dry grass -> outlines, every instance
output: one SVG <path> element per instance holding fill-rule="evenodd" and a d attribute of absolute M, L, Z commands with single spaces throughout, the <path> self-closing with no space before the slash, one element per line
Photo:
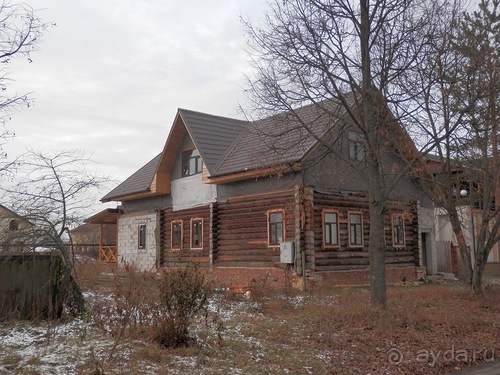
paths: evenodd
<path fill-rule="evenodd" d="M 157 279 L 136 274 L 108 276 L 108 283 L 103 283 L 102 274 L 86 278 L 87 298 L 93 308 L 88 324 L 81 328 L 78 344 L 86 354 L 75 368 L 74 373 L 91 374 L 182 374 L 189 373 L 218 374 L 418 374 L 448 374 L 454 370 L 492 359 L 500 354 L 500 346 L 497 335 L 500 330 L 500 287 L 489 287 L 485 296 L 479 298 L 472 295 L 458 283 L 451 285 L 437 283 L 390 287 L 388 291 L 388 308 L 386 312 L 371 308 L 369 304 L 369 292 L 363 288 L 341 289 L 322 289 L 309 292 L 260 290 L 255 299 L 249 300 L 234 295 L 216 294 L 211 304 L 212 312 L 218 312 L 217 329 L 208 329 L 202 318 L 192 329 L 195 340 L 189 348 L 162 349 L 138 329 L 128 331 L 120 337 L 119 333 L 123 323 L 119 315 L 104 308 L 116 304 L 116 292 L 122 294 L 135 286 L 140 292 L 130 294 L 126 303 L 121 299 L 123 312 L 142 307 Z M 46 361 L 35 354 L 30 356 L 31 367 L 22 360 L 15 348 L 0 348 L 0 365 L 14 372 L 23 369 L 24 373 L 38 373 L 29 369 Z M 60 344 L 64 337 L 54 337 L 51 342 Z M 66 337 L 65 342 L 70 349 L 72 339 Z"/>

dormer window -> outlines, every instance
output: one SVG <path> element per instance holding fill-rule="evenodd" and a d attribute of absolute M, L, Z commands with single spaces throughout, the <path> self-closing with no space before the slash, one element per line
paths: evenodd
<path fill-rule="evenodd" d="M 364 139 L 363 135 L 355 132 L 349 131 L 347 135 L 348 135 L 348 155 L 349 159 L 353 160 L 362 161 L 364 160 L 365 153 L 364 146 Z"/>
<path fill-rule="evenodd" d="M 185 177 L 197 174 L 202 172 L 202 161 L 199 153 L 197 149 L 182 151 L 182 177 Z"/>

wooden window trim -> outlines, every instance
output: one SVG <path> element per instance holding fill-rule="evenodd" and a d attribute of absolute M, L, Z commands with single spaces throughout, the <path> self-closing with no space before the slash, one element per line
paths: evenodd
<path fill-rule="evenodd" d="M 403 248 L 406 246 L 405 229 L 405 221 L 403 215 L 399 214 L 393 214 L 391 220 L 391 221 L 392 243 L 394 248 Z M 395 222 L 396 219 L 401 219 L 402 225 L 402 243 L 396 243 L 396 237 L 395 233 L 396 229 Z"/>
<path fill-rule="evenodd" d="M 322 212 L 322 245 L 324 249 L 336 248 L 340 248 L 339 233 L 339 211 L 335 209 L 323 209 Z M 336 215 L 336 243 L 334 244 L 326 244 L 325 221 L 325 216 L 329 213 L 335 213 Z"/>
<path fill-rule="evenodd" d="M 190 249 L 197 250 L 203 249 L 203 235 L 204 227 L 203 229 L 204 223 L 203 218 L 196 217 L 190 219 Z M 200 245 L 195 247 L 194 245 L 193 247 L 193 222 L 194 222 L 198 220 L 201 224 L 200 229 Z"/>
<path fill-rule="evenodd" d="M 271 243 L 271 227 L 270 218 L 271 214 L 276 213 L 281 213 L 282 217 L 282 241 L 285 241 L 286 237 L 286 227 L 285 222 L 286 224 L 285 215 L 285 210 L 281 208 L 279 209 L 273 209 L 269 210 L 266 212 L 267 218 L 267 225 L 268 247 L 273 248 L 277 248 L 281 247 L 279 243 L 275 244 Z"/>
<path fill-rule="evenodd" d="M 363 213 L 360 211 L 348 211 L 348 247 L 353 248 L 363 248 L 364 246 L 364 238 L 363 231 L 364 233 L 363 224 Z M 361 233 L 361 243 L 359 244 L 353 244 L 351 240 L 351 215 L 360 215 L 361 223 L 360 221 Z"/>
<path fill-rule="evenodd" d="M 174 251 L 179 251 L 182 249 L 183 239 L 183 220 L 175 220 L 171 221 L 171 250 Z M 174 225 L 176 224 L 180 224 L 180 239 L 179 246 L 177 247 L 174 246 Z"/>
<path fill-rule="evenodd" d="M 147 234 L 147 228 L 146 224 L 138 224 L 138 249 L 142 250 L 146 249 L 147 239 L 146 240 Z M 144 230 L 141 237 L 141 228 L 144 228 Z"/>

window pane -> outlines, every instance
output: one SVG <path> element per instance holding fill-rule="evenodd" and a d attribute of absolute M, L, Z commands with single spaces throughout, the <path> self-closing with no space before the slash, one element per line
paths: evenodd
<path fill-rule="evenodd" d="M 404 221 L 402 217 L 394 217 L 393 220 L 393 237 L 394 245 L 404 245 Z"/>
<path fill-rule="evenodd" d="M 269 214 L 269 245 L 277 245 L 284 240 L 283 235 L 283 216 L 282 212 L 273 212 Z"/>
<path fill-rule="evenodd" d="M 145 248 L 146 242 L 146 225 L 144 224 L 138 226 L 138 248 Z"/>
<path fill-rule="evenodd" d="M 180 248 L 181 242 L 181 223 L 177 222 L 174 222 L 172 228 L 172 247 L 175 248 Z"/>
<path fill-rule="evenodd" d="M 333 212 L 324 212 L 324 245 L 337 245 L 338 241 L 337 232 L 337 213 Z"/>
<path fill-rule="evenodd" d="M 274 213 L 271 213 L 270 216 L 270 222 L 273 223 L 278 223 L 282 222 L 282 213 L 278 212 Z"/>
<path fill-rule="evenodd" d="M 197 161 L 196 172 L 197 173 L 201 173 L 202 171 L 202 161 L 200 157 L 199 157 L 195 160 Z"/>
<path fill-rule="evenodd" d="M 191 235 L 191 246 L 194 247 L 201 247 L 202 245 L 202 221 L 197 219 L 198 220 L 192 220 Z"/>
<path fill-rule="evenodd" d="M 362 219 L 361 214 L 355 214 L 351 213 L 350 215 L 349 213 L 349 230 L 350 244 L 353 245 L 362 245 Z"/>
<path fill-rule="evenodd" d="M 193 175 L 202 172 L 202 161 L 200 156 L 198 150 L 194 149 L 195 150 L 190 150 L 182 152 L 182 176 L 184 177 Z"/>

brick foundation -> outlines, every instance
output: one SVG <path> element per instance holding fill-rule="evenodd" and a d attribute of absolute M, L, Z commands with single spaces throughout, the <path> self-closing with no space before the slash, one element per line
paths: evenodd
<path fill-rule="evenodd" d="M 281 288 L 288 284 L 299 289 L 302 288 L 302 277 L 294 274 L 290 271 L 283 268 L 216 268 L 210 271 L 207 270 L 207 277 L 217 285 L 222 287 L 237 286 L 242 287 L 255 285 L 261 287 Z M 369 285 L 370 281 L 369 270 L 356 270 L 352 271 L 344 271 L 318 272 L 307 275 L 307 288 L 329 285 L 331 286 L 346 285 Z M 418 280 L 421 276 L 425 275 L 425 267 L 406 267 L 402 268 L 387 268 L 386 273 L 387 283 L 397 283 L 404 280 L 409 282 Z"/>

